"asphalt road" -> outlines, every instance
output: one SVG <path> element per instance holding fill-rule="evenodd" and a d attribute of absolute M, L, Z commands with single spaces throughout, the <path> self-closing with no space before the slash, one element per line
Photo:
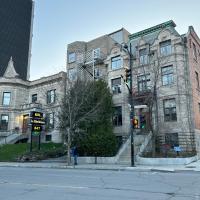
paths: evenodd
<path fill-rule="evenodd" d="M 0 167 L 0 200 L 127 200 L 173 200 L 200 200 L 200 173 L 196 172 L 166 173 L 156 172 L 117 171 L 99 170 L 58 169 L 29 168 Z"/>

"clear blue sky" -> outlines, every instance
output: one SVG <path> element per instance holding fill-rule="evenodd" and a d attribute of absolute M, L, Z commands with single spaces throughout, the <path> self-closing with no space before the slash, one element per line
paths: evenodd
<path fill-rule="evenodd" d="M 67 44 L 77 40 L 82 41 L 88 41 L 102 35 L 107 34 L 123 27 L 132 33 L 142 30 L 171 19 L 177 24 L 177 31 L 182 34 L 187 32 L 188 26 L 193 25 L 199 36 L 200 36 L 200 0 L 35 0 L 35 5 L 33 33 L 32 47 L 31 70 L 31 80 L 50 75 L 65 69 Z"/>

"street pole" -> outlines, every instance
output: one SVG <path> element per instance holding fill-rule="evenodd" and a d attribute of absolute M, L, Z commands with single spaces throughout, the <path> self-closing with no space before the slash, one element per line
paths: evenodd
<path fill-rule="evenodd" d="M 129 58 L 129 62 L 130 74 L 130 95 L 129 99 L 131 107 L 130 116 L 131 125 L 130 126 L 131 142 L 131 166 L 133 167 L 135 166 L 135 162 L 134 147 L 134 129 L 132 121 L 133 121 L 134 117 L 134 105 L 133 96 L 132 89 L 133 85 L 132 76 L 132 46 L 130 42 Z"/>

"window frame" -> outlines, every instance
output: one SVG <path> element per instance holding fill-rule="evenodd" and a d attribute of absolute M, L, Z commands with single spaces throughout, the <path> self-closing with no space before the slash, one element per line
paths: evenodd
<path fill-rule="evenodd" d="M 38 102 L 37 101 L 37 92 L 36 94 L 32 94 L 31 98 L 31 102 L 34 103 Z M 35 98 L 35 99 L 34 100 L 34 98 Z"/>
<path fill-rule="evenodd" d="M 1 116 L 0 121 L 0 131 L 8 131 L 9 119 L 9 115 L 7 114 L 1 114 L 0 118 Z M 7 122 L 6 129 L 2 129 L 3 125 L 2 127 L 2 118 L 3 116 L 7 116 L 8 117 Z"/>
<path fill-rule="evenodd" d="M 122 106 L 116 106 L 112 108 L 114 109 L 113 114 L 112 120 L 114 128 L 115 127 L 119 127 L 123 125 L 122 114 Z"/>
<path fill-rule="evenodd" d="M 114 70 L 121 69 L 123 67 L 122 58 L 119 54 L 118 56 L 112 57 L 111 60 L 111 69 Z M 116 66 L 113 66 L 114 63 Z"/>
<path fill-rule="evenodd" d="M 140 65 L 147 65 L 149 62 L 149 57 L 147 51 L 149 50 L 146 48 L 142 48 L 144 49 L 140 49 L 139 52 L 139 61 Z M 142 52 L 145 51 L 145 53 Z"/>
<path fill-rule="evenodd" d="M 167 40 L 163 41 L 159 43 L 160 49 L 160 55 L 163 56 L 167 56 L 172 54 L 172 45 L 171 40 Z"/>
<path fill-rule="evenodd" d="M 116 78 L 112 79 L 111 78 L 111 83 L 112 93 L 114 94 L 118 94 L 122 93 L 121 88 L 121 81 L 121 77 Z M 120 80 L 119 82 L 120 82 L 119 84 L 112 83 L 118 80 Z"/>
<path fill-rule="evenodd" d="M 164 116 L 164 121 L 167 122 L 173 122 L 177 121 L 177 116 L 176 103 L 176 99 L 174 98 L 170 98 L 172 99 L 167 99 L 163 100 L 163 104 Z M 167 101 L 171 101 L 173 100 L 175 104 L 175 106 L 166 107 L 166 105 L 165 105 Z M 175 109 L 175 112 L 172 111 Z M 165 111 L 168 110 L 168 112 Z"/>
<path fill-rule="evenodd" d="M 56 92 L 55 91 L 56 91 L 56 89 L 49 90 L 47 91 L 47 104 L 52 104 L 55 103 L 56 100 Z M 53 92 L 53 94 L 50 93 Z M 52 98 L 52 97 L 54 97 Z M 50 94 L 50 95 L 49 94 Z M 52 99 L 53 99 L 53 100 Z"/>
<path fill-rule="evenodd" d="M 162 84 L 164 86 L 168 85 L 172 85 L 174 82 L 174 76 L 173 65 L 167 65 L 169 66 L 165 66 L 161 68 L 161 72 Z M 170 70 L 164 71 L 164 69 L 168 69 L 166 68 L 172 68 Z M 167 80 L 164 84 L 164 78 L 167 78 Z"/>
<path fill-rule="evenodd" d="M 100 53 L 100 48 L 96 48 L 95 50 L 94 48 L 92 52 L 93 56 L 92 54 L 93 59 L 96 59 L 100 58 L 101 52 Z"/>
<path fill-rule="evenodd" d="M 151 85 L 150 73 L 146 74 L 142 74 L 137 76 L 137 85 L 138 93 L 140 93 L 150 91 L 150 83 Z M 144 76 L 145 80 L 143 80 L 142 76 L 143 78 Z M 142 84 L 142 87 L 140 87 L 140 84 Z M 142 78 L 141 80 L 138 79 Z M 142 88 L 142 90 L 139 89 Z"/>
<path fill-rule="evenodd" d="M 46 113 L 46 125 L 48 130 L 54 129 L 55 125 L 55 113 L 53 112 L 49 112 L 51 113 Z M 52 119 L 52 124 L 51 122 Z"/>
<path fill-rule="evenodd" d="M 69 68 L 68 71 L 68 77 L 70 81 L 75 81 L 77 78 L 77 69 L 75 68 Z"/>
<path fill-rule="evenodd" d="M 72 63 L 76 61 L 76 53 L 74 52 L 69 52 L 68 55 L 68 63 Z"/>
<path fill-rule="evenodd" d="M 11 102 L 11 92 L 3 92 L 2 105 L 5 106 L 9 106 Z M 7 98 L 6 96 L 5 98 L 5 94 L 9 94 L 9 103 L 5 103 Z"/>

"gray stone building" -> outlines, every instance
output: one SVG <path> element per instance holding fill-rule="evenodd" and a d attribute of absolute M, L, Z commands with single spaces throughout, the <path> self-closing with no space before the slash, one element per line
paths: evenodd
<path fill-rule="evenodd" d="M 164 144 L 169 144 L 171 147 L 179 145 L 182 150 L 189 151 L 195 150 L 195 130 L 194 121 L 193 102 L 197 100 L 193 98 L 191 84 L 193 81 L 190 76 L 190 72 L 192 68 L 189 62 L 189 50 L 187 40 L 187 34 L 181 35 L 175 29 L 176 25 L 173 21 L 169 21 L 133 34 L 129 36 L 129 46 L 132 52 L 132 67 L 134 105 L 146 104 L 154 102 L 152 111 L 153 113 L 152 123 L 158 135 L 158 146 L 160 147 Z M 143 112 L 141 109 L 139 115 Z M 150 111 L 145 111 L 144 113 L 148 113 Z"/>
<path fill-rule="evenodd" d="M 180 146 L 183 151 L 191 151 L 195 150 L 195 132 L 198 132 L 199 123 L 197 117 L 199 113 L 194 114 L 194 105 L 199 108 L 199 98 L 195 88 L 198 83 L 198 69 L 195 74 L 193 59 L 194 51 L 188 41 L 193 37 L 193 49 L 199 47 L 198 37 L 195 32 L 191 33 L 193 29 L 190 27 L 187 34 L 180 34 L 175 30 L 176 24 L 172 21 L 168 21 L 163 23 L 130 35 L 128 32 L 123 29 L 88 42 L 75 42 L 68 45 L 67 52 L 67 72 L 70 80 L 76 79 L 78 76 L 84 79 L 89 78 L 95 79 L 102 78 L 107 81 L 113 94 L 113 101 L 115 106 L 115 110 L 113 118 L 114 131 L 117 137 L 121 139 L 129 137 L 130 131 L 130 91 L 132 92 L 134 104 L 134 114 L 139 123 L 137 132 L 146 133 L 153 129 L 157 131 L 157 143 L 160 148 L 166 143 L 171 147 L 176 146 Z M 130 82 L 124 83 L 125 68 L 130 69 L 130 65 L 132 69 L 132 77 L 133 87 L 130 89 Z M 197 58 L 199 56 L 198 52 L 199 48 L 195 50 Z M 193 83 L 195 78 L 197 83 Z M 198 59 L 196 61 L 198 65 Z"/>
<path fill-rule="evenodd" d="M 128 43 L 128 36 L 131 34 L 123 28 L 114 32 L 100 37 L 95 39 L 88 42 L 83 42 L 77 41 L 67 45 L 67 62 L 66 67 L 69 80 L 73 81 L 78 77 L 85 80 L 95 80 L 100 78 L 107 81 L 113 95 L 114 106 L 115 112 L 113 118 L 114 132 L 121 141 L 124 136 L 126 139 L 129 134 L 130 121 L 128 116 L 129 110 L 127 102 L 128 100 L 128 90 L 125 85 L 121 78 L 122 73 L 123 75 L 124 67 L 128 65 L 128 56 L 127 52 L 123 48 L 123 44 Z"/>
<path fill-rule="evenodd" d="M 26 81 L 19 78 L 15 70 L 13 62 L 11 57 L 6 70 L 3 76 L 4 77 L 0 77 L 0 128 L 0 138 L 3 139 L 7 138 L 7 142 L 9 142 L 8 137 L 9 135 L 18 134 L 18 137 L 16 135 L 16 142 L 19 136 L 23 135 L 29 137 L 31 129 L 30 122 L 30 111 L 39 111 L 44 113 L 46 124 L 43 128 L 42 135 L 42 141 L 46 141 L 61 142 L 62 137 L 58 129 L 58 113 L 63 96 L 65 91 L 66 83 L 66 72 L 61 72 L 52 76 L 44 77 L 34 81 Z"/>

